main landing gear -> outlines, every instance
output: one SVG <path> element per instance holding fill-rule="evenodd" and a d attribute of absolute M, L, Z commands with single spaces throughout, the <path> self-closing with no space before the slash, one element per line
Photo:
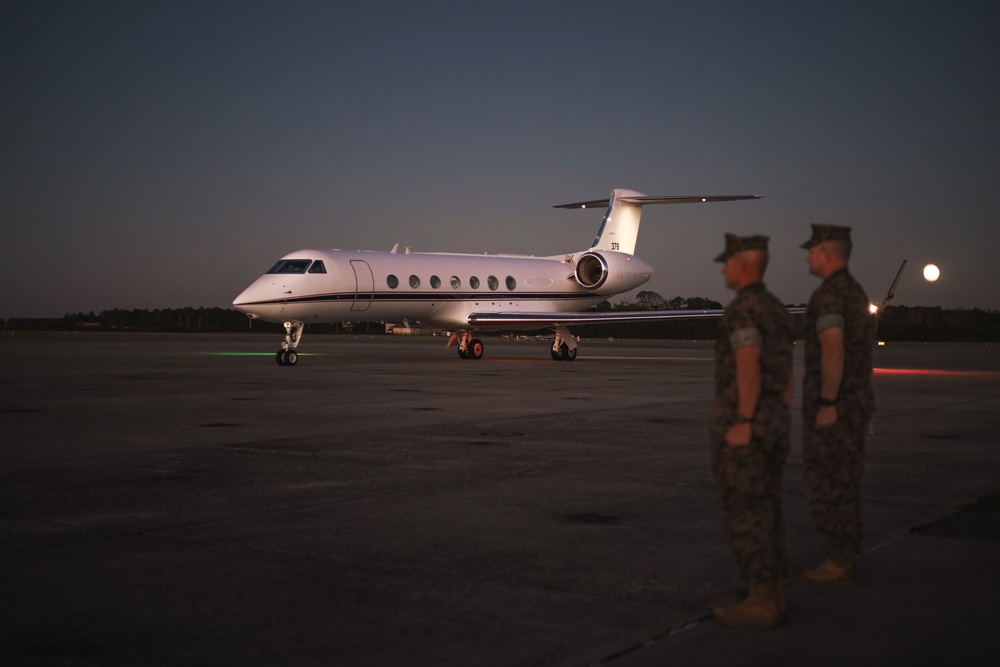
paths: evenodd
<path fill-rule="evenodd" d="M 472 334 L 467 331 L 462 331 L 456 334 L 459 342 L 458 353 L 461 359 L 473 359 L 477 360 L 482 358 L 484 351 L 484 346 L 481 340 L 476 338 L 472 338 Z M 456 337 L 453 337 L 449 342 L 449 347 Z"/>
<path fill-rule="evenodd" d="M 561 325 L 556 325 L 555 330 L 555 335 L 551 351 L 552 359 L 556 361 L 572 361 L 576 359 L 578 348 L 575 339 L 566 327 Z"/>
<path fill-rule="evenodd" d="M 282 349 L 277 352 L 276 359 L 278 365 L 285 366 L 293 366 L 297 364 L 298 355 L 295 349 L 301 340 L 304 324 L 300 322 L 285 321 L 284 325 L 286 332 L 285 338 L 282 342 Z"/>
<path fill-rule="evenodd" d="M 556 361 L 572 361 L 576 359 L 578 348 L 576 340 L 564 325 L 555 325 L 555 336 L 551 350 L 551 358 Z M 458 353 L 461 359 L 481 359 L 484 352 L 484 346 L 481 340 L 473 337 L 471 332 L 463 330 L 456 333 L 449 340 L 448 347 L 458 340 Z"/>

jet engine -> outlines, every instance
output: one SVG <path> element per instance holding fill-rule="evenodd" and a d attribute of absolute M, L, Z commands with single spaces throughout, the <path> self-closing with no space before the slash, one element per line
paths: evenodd
<path fill-rule="evenodd" d="M 611 251 L 588 251 L 578 257 L 573 276 L 579 285 L 591 291 L 597 291 L 604 287 L 606 291 L 619 292 L 634 288 L 648 281 L 652 274 L 652 270 L 646 263 L 632 255 Z"/>
<path fill-rule="evenodd" d="M 576 263 L 575 274 L 575 278 L 580 285 L 588 289 L 595 290 L 599 288 L 606 282 L 609 272 L 607 260 L 602 255 L 592 252 L 587 252 L 580 256 Z"/>

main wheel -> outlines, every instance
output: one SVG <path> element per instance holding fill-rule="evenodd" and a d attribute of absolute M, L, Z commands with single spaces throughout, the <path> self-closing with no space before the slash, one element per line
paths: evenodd
<path fill-rule="evenodd" d="M 286 358 L 287 350 L 282 349 L 277 352 L 276 357 L 276 361 L 278 365 L 282 366 L 286 365 Z"/>
<path fill-rule="evenodd" d="M 285 360 L 285 365 L 293 366 L 297 364 L 297 353 L 294 349 L 290 349 L 286 351 Z"/>
<path fill-rule="evenodd" d="M 467 358 L 472 359 L 481 359 L 484 352 L 484 346 L 481 340 L 477 339 L 472 339 L 469 343 L 466 350 Z"/>
<path fill-rule="evenodd" d="M 550 350 L 552 359 L 556 361 L 571 361 L 575 360 L 577 353 L 577 348 L 570 349 L 566 343 L 561 343 L 558 350 L 552 349 Z"/>

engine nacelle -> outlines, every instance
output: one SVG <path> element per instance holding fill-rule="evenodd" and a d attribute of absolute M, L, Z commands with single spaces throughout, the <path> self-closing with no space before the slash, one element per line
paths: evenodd
<path fill-rule="evenodd" d="M 648 281 L 652 274 L 651 268 L 641 260 L 630 254 L 610 251 L 588 251 L 579 256 L 575 264 L 574 277 L 578 284 L 591 291 L 601 290 L 616 293 L 632 289 Z"/>
<path fill-rule="evenodd" d="M 582 254 L 576 264 L 575 275 L 577 282 L 582 286 L 588 289 L 598 289 L 606 282 L 609 270 L 607 262 L 603 256 L 597 253 L 590 252 Z"/>

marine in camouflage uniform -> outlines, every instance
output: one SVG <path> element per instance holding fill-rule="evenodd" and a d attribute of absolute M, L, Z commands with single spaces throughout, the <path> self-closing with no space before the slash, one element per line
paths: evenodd
<path fill-rule="evenodd" d="M 869 423 L 875 409 L 872 381 L 872 349 L 875 342 L 875 324 L 867 294 L 846 268 L 851 246 L 850 227 L 813 225 L 813 236 L 801 246 L 809 251 L 810 271 L 824 280 L 811 297 L 807 310 L 807 327 L 804 333 L 805 351 L 805 371 L 802 402 L 804 422 L 804 469 L 807 500 L 818 530 L 822 536 L 828 560 L 817 568 L 803 573 L 803 578 L 814 583 L 837 584 L 853 578 L 854 565 L 862 547 L 861 479 L 864 468 L 864 445 Z M 834 356 L 830 366 L 824 369 L 824 346 L 829 344 Z M 824 372 L 832 375 L 824 386 Z M 842 371 L 838 384 L 835 378 L 840 367 Z"/>
<path fill-rule="evenodd" d="M 742 237 L 726 235 L 726 250 L 715 261 L 727 262 L 722 271 L 729 287 L 738 293 L 727 307 L 719 325 L 719 334 L 716 345 L 716 388 L 712 411 L 712 466 L 719 496 L 721 520 L 742 578 L 751 584 L 751 598 L 755 586 L 773 586 L 772 592 L 780 597 L 779 580 L 788 574 L 784 524 L 782 511 L 783 473 L 790 446 L 790 417 L 787 402 L 790 398 L 792 363 L 792 340 L 786 307 L 760 282 L 767 259 L 767 236 Z M 758 349 L 759 392 L 755 404 L 741 408 L 737 358 L 738 349 L 750 346 Z M 757 281 L 731 282 L 727 270 L 747 250 L 763 251 L 763 261 Z M 749 425 L 747 444 L 734 445 L 731 441 L 734 425 Z M 727 621 L 717 608 L 716 618 L 730 625 L 758 625 L 754 622 Z M 783 615 L 783 599 L 779 604 Z"/>

